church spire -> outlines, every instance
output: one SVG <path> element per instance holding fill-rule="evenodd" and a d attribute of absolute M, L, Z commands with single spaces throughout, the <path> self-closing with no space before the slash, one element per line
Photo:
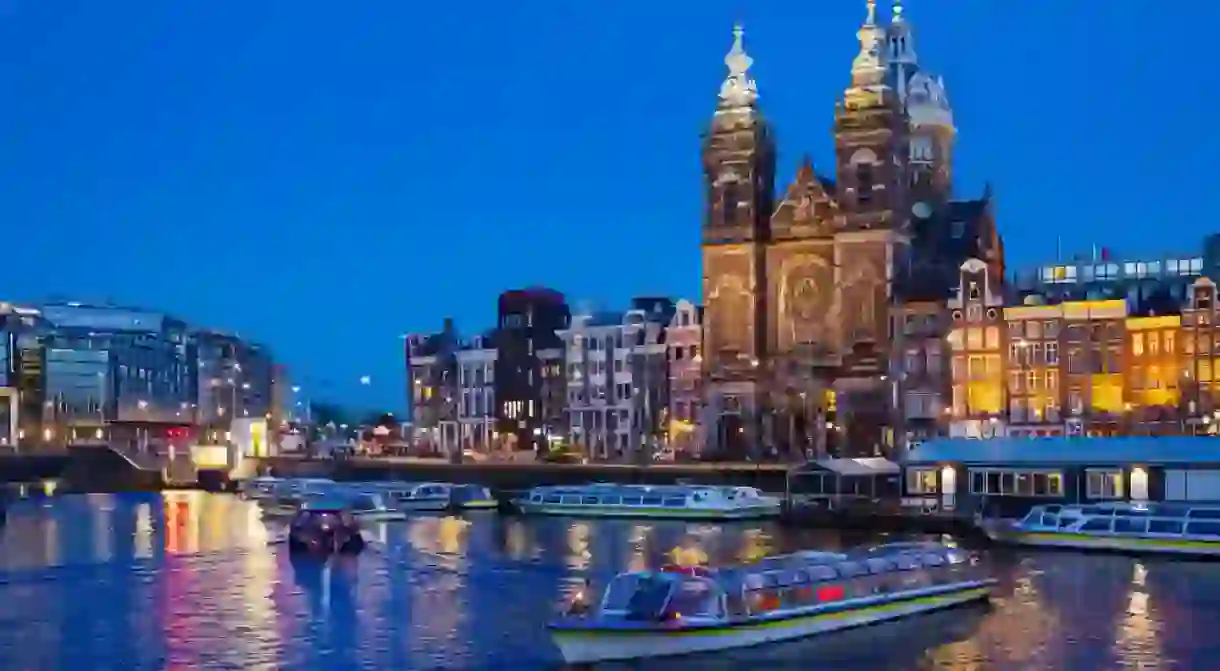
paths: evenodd
<path fill-rule="evenodd" d="M 857 36 L 860 42 L 860 51 L 853 61 L 851 70 L 853 88 L 876 88 L 885 86 L 886 70 L 883 48 L 885 39 L 885 29 L 877 23 L 877 11 L 876 0 L 866 0 L 867 16 L 865 22 L 857 32 Z"/>
<path fill-rule="evenodd" d="M 903 0 L 893 0 L 892 7 L 892 19 L 891 23 L 895 24 L 905 22 Z"/>
<path fill-rule="evenodd" d="M 753 106 L 758 97 L 756 84 L 749 72 L 754 60 L 746 53 L 743 43 L 744 29 L 740 23 L 733 27 L 734 42 L 724 61 L 728 69 L 728 74 L 720 89 L 720 107 L 730 109 L 739 109 Z"/>

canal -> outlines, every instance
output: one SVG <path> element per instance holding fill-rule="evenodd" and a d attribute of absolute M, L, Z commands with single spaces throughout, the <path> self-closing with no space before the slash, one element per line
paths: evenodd
<path fill-rule="evenodd" d="M 147 495 L 78 495 L 14 502 L 0 537 L 0 658 L 4 669 L 259 669 L 524 670 L 562 668 L 541 625 L 586 576 L 599 585 L 621 570 L 660 564 L 679 554 L 715 563 L 747 559 L 780 550 L 834 548 L 875 539 L 825 532 L 791 532 L 768 525 L 504 518 L 486 512 L 459 517 L 428 517 L 368 527 L 376 549 L 327 569 L 293 565 L 282 546 L 270 544 L 282 527 L 263 520 L 256 505 L 229 495 L 179 492 Z M 995 603 L 796 643 L 711 656 L 605 668 L 794 669 L 1037 669 L 1042 670 L 1211 668 L 1220 647 L 1211 625 L 1220 619 L 1220 563 L 1197 563 L 1058 553 L 995 553 L 1001 586 Z"/>

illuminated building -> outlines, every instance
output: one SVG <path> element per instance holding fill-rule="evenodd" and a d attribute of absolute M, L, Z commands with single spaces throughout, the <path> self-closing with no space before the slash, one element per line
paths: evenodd
<path fill-rule="evenodd" d="M 687 300 L 679 300 L 673 317 L 666 330 L 665 342 L 667 351 L 669 388 L 668 419 L 668 441 L 675 451 L 697 451 L 701 445 L 697 431 L 702 403 L 701 375 L 702 357 L 702 309 Z"/>
<path fill-rule="evenodd" d="M 502 292 L 497 302 L 496 358 L 495 367 L 496 431 L 510 449 L 537 451 L 546 444 L 545 425 L 542 410 L 543 379 L 538 351 L 563 347 L 558 331 L 567 328 L 570 322 L 570 310 L 563 295 L 557 291 L 540 287 Z"/>
<path fill-rule="evenodd" d="M 1003 274 L 1003 253 L 987 192 L 980 200 L 956 201 L 952 193 L 952 157 L 956 130 L 943 79 L 923 71 L 916 57 L 912 26 L 897 3 L 888 24 L 878 20 L 876 2 L 868 1 L 866 20 L 856 33 L 861 45 L 834 114 L 835 155 L 832 176 L 819 174 L 807 158 L 780 199 L 773 199 L 777 150 L 770 122 L 764 118 L 739 27 L 726 61 L 728 71 L 703 149 L 706 204 L 703 231 L 703 359 L 707 447 L 735 459 L 762 448 L 790 458 L 827 451 L 869 455 L 892 448 L 903 422 L 901 364 L 906 350 L 892 340 L 890 325 L 900 301 L 929 301 L 943 305 L 957 282 L 958 269 L 968 258 L 980 258 L 997 277 Z M 910 390 L 922 401 L 929 387 Z"/>
<path fill-rule="evenodd" d="M 448 454 L 454 449 L 469 450 L 482 453 L 490 452 L 495 434 L 495 416 L 494 373 L 497 353 L 494 343 L 494 334 L 490 333 L 472 338 L 459 344 L 456 354 L 456 365 L 458 381 L 456 431 L 452 430 L 447 421 L 442 421 L 442 451 Z M 444 441 L 446 437 L 455 434 L 460 442 L 460 447 L 448 445 Z"/>
<path fill-rule="evenodd" d="M 431 334 L 415 334 L 407 336 L 405 346 L 409 406 L 411 414 L 412 441 L 421 449 L 439 452 L 442 445 L 457 445 L 456 429 L 458 382 L 456 354 L 459 346 L 459 339 L 452 319 L 446 318 L 442 330 Z M 441 423 L 449 427 L 450 435 L 442 436 Z"/>

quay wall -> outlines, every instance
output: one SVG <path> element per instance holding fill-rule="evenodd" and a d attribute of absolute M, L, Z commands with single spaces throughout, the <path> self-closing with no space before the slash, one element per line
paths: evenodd
<path fill-rule="evenodd" d="M 0 455 L 0 482 L 6 483 L 19 482 L 29 482 L 62 479 L 70 460 L 67 450 L 29 454 L 4 453 Z"/>
<path fill-rule="evenodd" d="M 269 466 L 275 475 L 285 477 L 329 477 L 339 480 L 378 480 L 437 481 L 482 485 L 501 492 L 517 491 L 544 485 L 574 485 L 600 481 L 622 484 L 676 484 L 681 481 L 699 484 L 752 486 L 768 492 L 784 492 L 787 467 L 781 464 L 654 464 L 646 466 L 614 464 L 495 463 L 473 463 L 453 464 L 448 462 L 389 458 L 351 458 L 338 461 L 308 460 L 296 457 L 260 458 L 260 473 Z"/>

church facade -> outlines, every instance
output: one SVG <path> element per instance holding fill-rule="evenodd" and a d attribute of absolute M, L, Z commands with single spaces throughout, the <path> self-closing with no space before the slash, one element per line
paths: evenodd
<path fill-rule="evenodd" d="M 702 238 L 704 414 L 700 422 L 707 446 L 728 456 L 757 455 L 764 451 L 780 456 L 834 453 L 846 456 L 883 454 L 902 441 L 902 376 L 894 323 L 907 306 L 924 302 L 944 304 L 958 287 L 960 265 L 967 259 L 981 259 L 998 282 L 1003 275 L 1003 252 L 987 192 L 979 200 L 955 201 L 952 191 L 952 155 L 956 134 L 943 80 L 924 71 L 917 60 L 913 30 L 897 0 L 883 23 L 874 0 L 866 0 L 867 15 L 857 34 L 861 49 L 852 62 L 849 83 L 833 111 L 834 169 L 830 176 L 817 173 L 807 158 L 782 194 L 776 191 L 776 148 L 771 125 L 763 114 L 740 26 L 725 61 L 728 70 L 703 148 L 706 199 Z"/>

